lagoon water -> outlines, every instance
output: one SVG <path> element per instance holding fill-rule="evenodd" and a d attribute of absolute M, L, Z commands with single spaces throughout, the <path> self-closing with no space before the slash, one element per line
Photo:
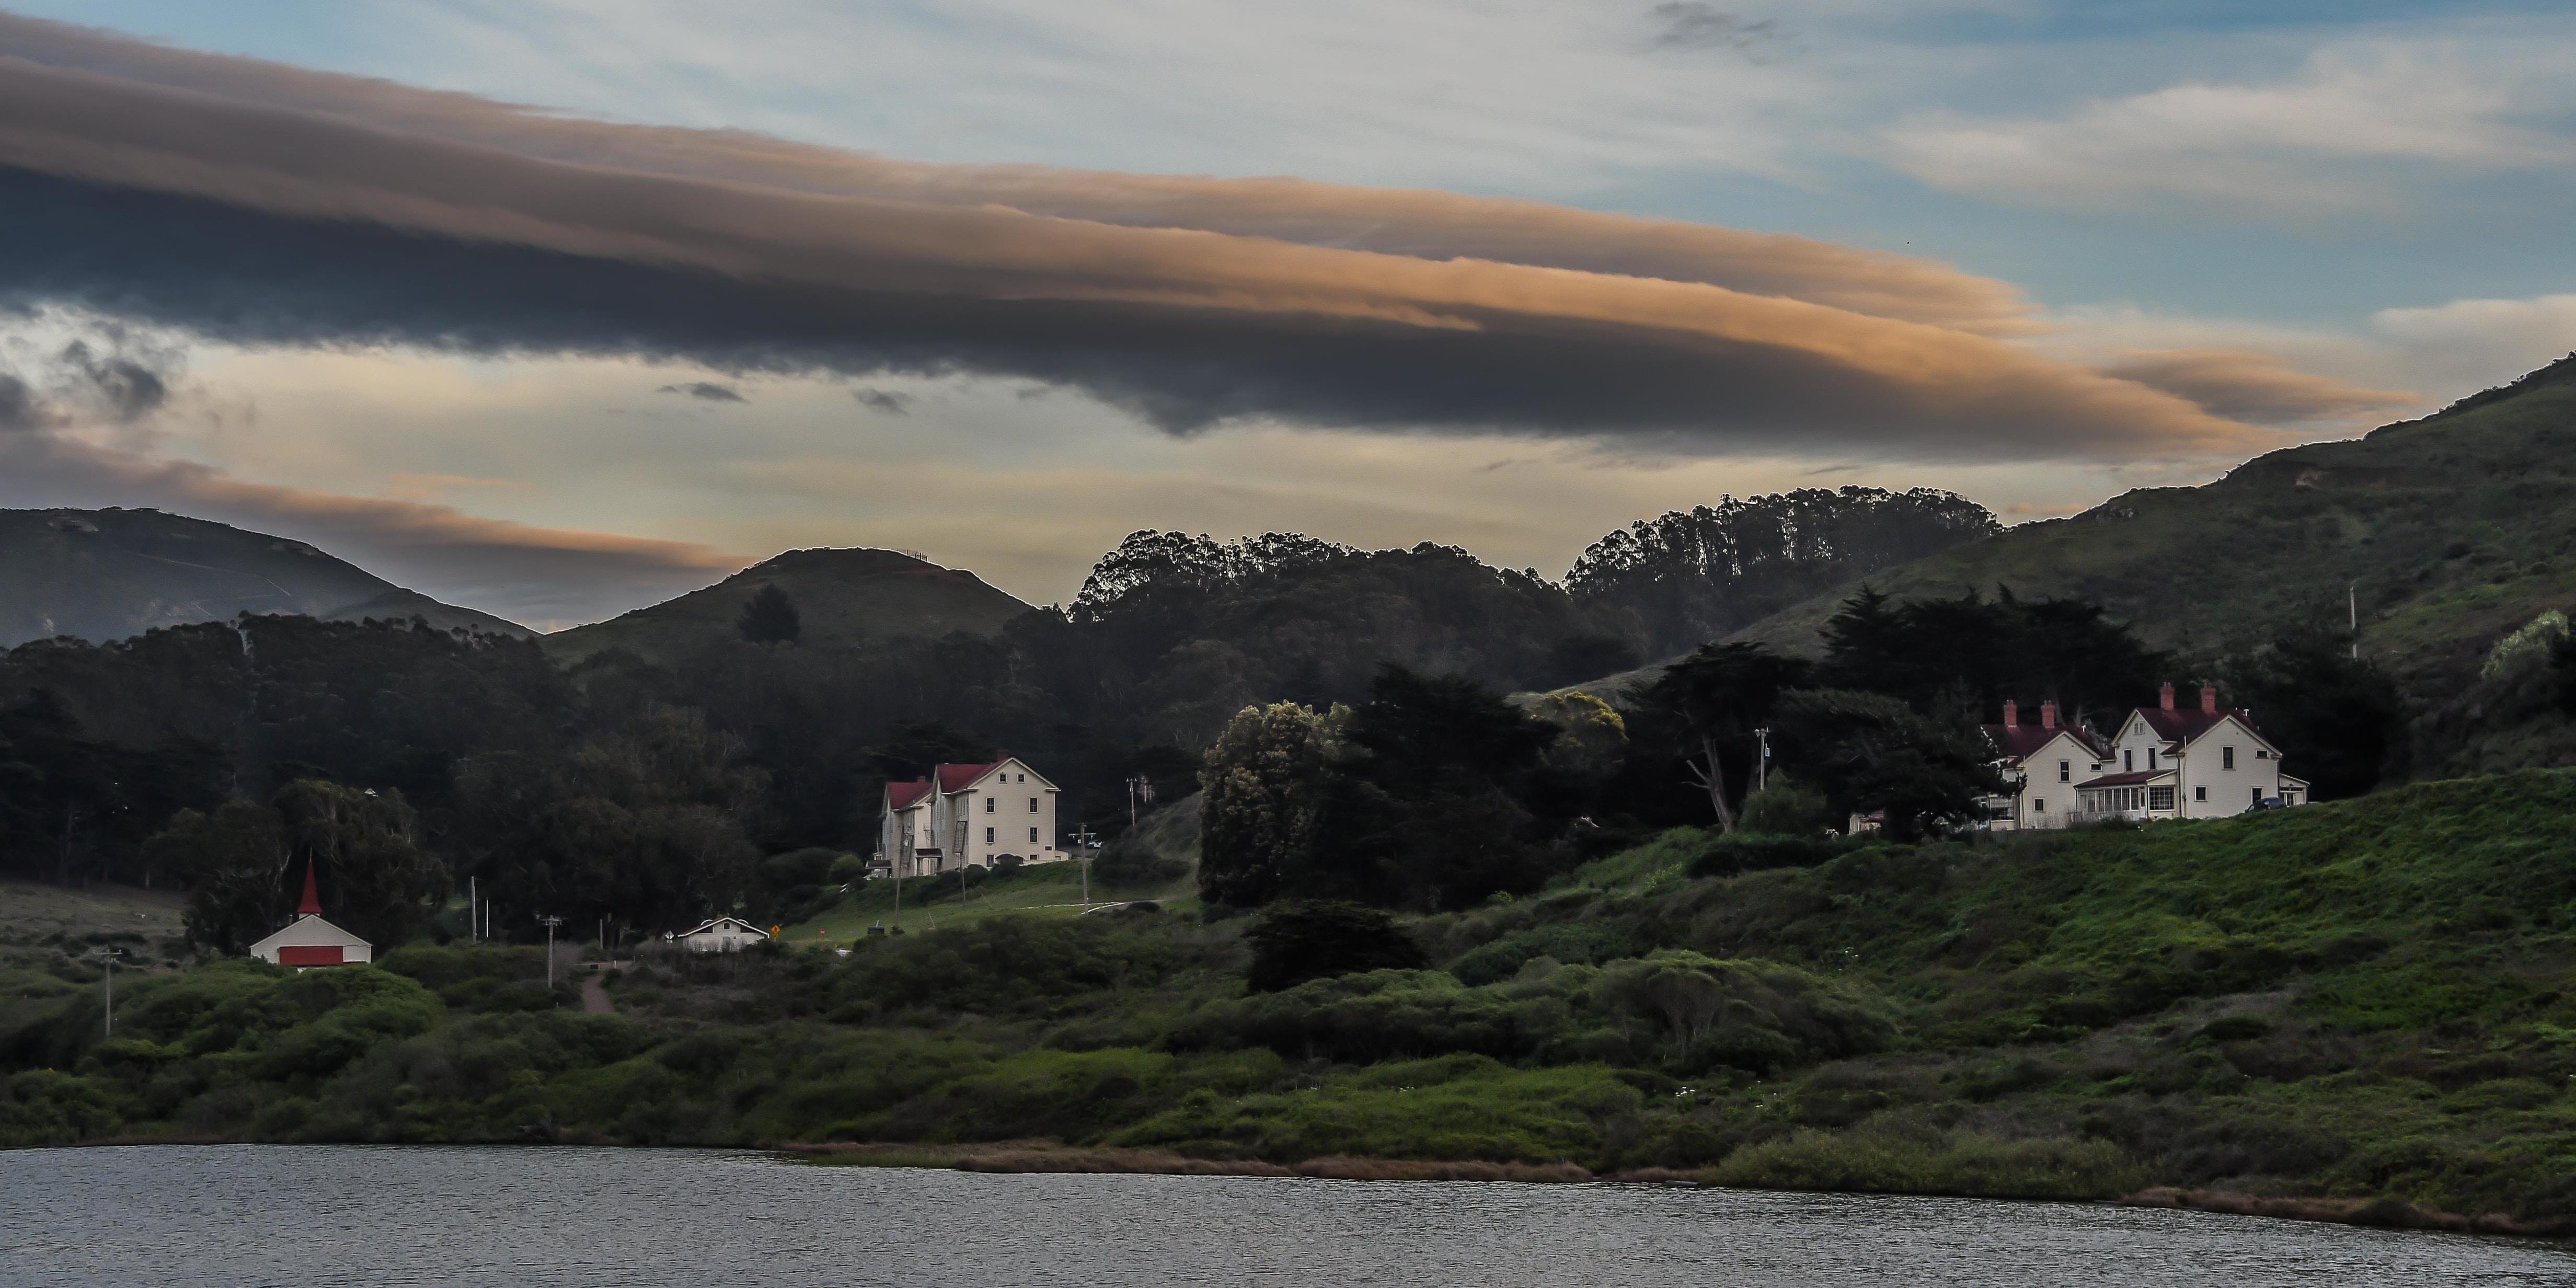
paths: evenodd
<path fill-rule="evenodd" d="M 1618 1187 L 1094 1175 L 1005 1175 L 810 1165 L 759 1155 L 700 1151 L 445 1147 L 171 1146 L 0 1152 L 0 1285 L 81 1285 L 451 1285 L 538 1288 L 676 1284 L 1017 1286 L 1022 1285 L 1581 1285 L 1791 1288 L 1894 1285 L 2323 1287 L 2576 1284 L 2576 1253 L 2537 1243 L 2104 1206 Z"/>

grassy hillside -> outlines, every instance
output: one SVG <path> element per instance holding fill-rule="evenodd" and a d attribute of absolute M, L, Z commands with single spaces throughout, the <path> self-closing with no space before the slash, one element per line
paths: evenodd
<path fill-rule="evenodd" d="M 382 579 L 300 542 L 147 509 L 0 510 L 0 648 L 63 634 L 95 641 L 122 639 L 157 627 L 230 619 L 240 612 L 298 614 L 336 620 L 424 618 L 440 629 L 458 627 L 524 638 L 532 632 L 492 615 L 443 604 Z"/>
<path fill-rule="evenodd" d="M 128 961 L 139 967 L 160 966 L 164 960 L 187 957 L 181 914 L 185 897 L 177 892 L 101 884 L 84 889 L 22 880 L 0 880 L 0 965 L 19 968 L 40 967 L 64 955 L 78 956 L 106 948 L 120 949 Z"/>
<path fill-rule="evenodd" d="M 1331 1157 L 1487 1160 L 1750 1185 L 2074 1198 L 2186 1189 L 2239 1205 L 2261 1195 L 2350 1219 L 2402 1223 L 2464 1213 L 2495 1229 L 2569 1229 L 2576 1191 L 2576 772 L 2534 771 L 2237 819 L 1968 844 L 1863 847 L 1813 868 L 1694 877 L 1726 843 L 1690 830 L 1595 864 L 1539 896 L 1413 925 L 1439 969 L 1340 976 L 1261 996 L 1243 993 L 1241 924 L 1165 916 L 1000 916 L 862 943 L 847 959 L 811 950 L 647 962 L 611 984 L 619 1015 L 580 1015 L 570 987 L 546 993 L 527 950 L 407 948 L 375 967 L 305 975 L 235 961 L 133 980 L 113 1043 L 98 1040 L 96 983 L 71 961 L 7 976 L 0 1142 L 182 1134 L 292 1140 L 853 1141 L 964 1143 L 1032 1138 L 1268 1166 Z"/>
<path fill-rule="evenodd" d="M 2348 587 L 2357 586 L 2364 652 L 2388 666 L 2420 701 L 2464 688 L 2493 642 L 2545 609 L 2576 602 L 2576 356 L 2424 419 L 2385 427 L 2357 440 L 2307 445 L 2259 457 L 2208 486 L 2131 491 L 2075 518 L 2028 524 L 1870 577 L 1872 585 L 1900 596 L 1946 595 L 2007 585 L 2023 596 L 2073 595 L 2103 603 L 2158 645 L 2198 654 L 2256 643 L 2281 623 L 2344 617 Z M 1818 627 L 1854 586 L 1845 585 L 1747 628 L 1735 636 L 1812 652 Z"/>
<path fill-rule="evenodd" d="M 763 586 L 776 585 L 792 599 L 802 619 L 802 645 L 825 646 L 901 637 L 940 637 L 956 631 L 989 636 L 1030 606 L 965 571 L 946 569 L 907 555 L 878 549 L 811 549 L 784 553 L 707 588 L 605 621 L 546 636 L 547 653 L 568 664 L 608 648 L 623 648 L 660 661 L 683 655 L 710 641 L 733 638 L 742 608 Z"/>

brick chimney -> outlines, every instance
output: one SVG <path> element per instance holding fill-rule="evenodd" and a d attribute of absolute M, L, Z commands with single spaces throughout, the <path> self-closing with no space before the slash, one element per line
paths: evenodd
<path fill-rule="evenodd" d="M 2058 705 L 2054 699 L 2043 701 L 2041 708 L 2041 728 L 2046 729 L 2054 729 L 2058 727 L 2059 715 Z"/>
<path fill-rule="evenodd" d="M 2018 728 L 2017 709 L 2017 704 L 2015 700 L 2008 698 L 2003 701 L 2002 708 L 2002 726 L 2008 729 Z"/>
<path fill-rule="evenodd" d="M 2162 710 L 2169 712 L 2176 710 L 2176 692 L 2175 685 L 2169 681 L 2160 685 L 2160 706 Z"/>
<path fill-rule="evenodd" d="M 2201 689 L 2201 709 L 2204 714 L 2214 715 L 2218 713 L 2218 691 L 2215 685 L 2204 685 Z"/>

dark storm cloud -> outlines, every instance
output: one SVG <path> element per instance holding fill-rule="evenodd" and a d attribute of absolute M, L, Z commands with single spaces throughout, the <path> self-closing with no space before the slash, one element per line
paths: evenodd
<path fill-rule="evenodd" d="M 861 405 L 885 414 L 900 416 L 909 414 L 912 398 L 906 394 L 869 388 L 855 390 L 853 396 Z"/>
<path fill-rule="evenodd" d="M 655 392 L 684 395 L 706 401 L 739 403 L 748 401 L 733 387 L 713 382 L 699 381 L 686 383 L 661 386 Z"/>
<path fill-rule="evenodd" d="M 987 374 L 1080 388 L 1175 433 L 1260 416 L 1331 426 L 1604 436 L 1675 452 L 1852 449 L 1925 458 L 2144 457 L 2237 452 L 2269 441 L 2181 396 L 2051 360 L 1982 335 L 2008 321 L 1992 307 L 1952 327 L 1903 315 L 1918 295 L 1967 300 L 1954 270 L 1855 252 L 1809 256 L 1810 297 L 1561 266 L 1543 245 L 1523 263 L 1434 254 L 1439 194 L 1383 194 L 1425 254 L 1306 243 L 1251 230 L 1364 211 L 1367 201 L 1285 187 L 1267 215 L 1258 183 L 1166 202 L 1211 227 L 1153 226 L 967 203 L 921 179 L 896 197 L 767 180 L 837 173 L 787 144 L 590 124 L 569 134 L 495 104 L 139 45 L 123 63 L 0 61 L 0 299 L 67 304 L 249 345 L 396 344 L 475 353 L 638 354 L 745 372 Z M 1135 207 L 1135 188 L 1064 176 L 1025 182 L 1038 205 Z M 0 21 L 0 52 L 46 53 L 24 20 Z M 1492 212 L 1462 211 L 1464 243 L 1500 244 Z M 1533 216 L 1510 236 L 1547 244 L 1558 225 Z M 1684 247 L 1724 269 L 1724 238 Z M 646 169 L 599 160 L 620 151 L 659 161 Z M 960 192 L 987 195 L 997 180 L 980 171 Z"/>
<path fill-rule="evenodd" d="M 23 378 L 0 372 L 0 433 L 32 430 L 41 426 L 38 404 L 34 392 Z"/>

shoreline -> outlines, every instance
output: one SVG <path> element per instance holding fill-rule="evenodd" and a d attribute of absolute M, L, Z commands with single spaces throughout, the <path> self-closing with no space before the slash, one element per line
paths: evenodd
<path fill-rule="evenodd" d="M 1356 1181 L 1412 1181 L 1638 1185 L 1673 1188 L 1720 1189 L 1700 1171 L 1654 1167 L 1597 1172 L 1566 1160 L 1542 1164 L 1472 1160 L 1386 1159 L 1344 1155 L 1324 1156 L 1293 1163 L 1197 1158 L 1162 1150 L 1079 1147 L 1041 1140 L 967 1144 L 872 1142 L 775 1142 L 749 1146 L 676 1147 L 757 1151 L 818 1165 L 927 1168 L 993 1174 L 1113 1174 L 1290 1178 Z M 2463 1215 L 2394 1198 L 2262 1196 L 2233 1191 L 2157 1186 L 2094 1202 L 2114 1206 L 2170 1209 L 2378 1228 L 2546 1240 L 2576 1238 L 2576 1220 L 2526 1222 L 2502 1211 Z M 18 1149 L 109 1148 L 153 1146 L 389 1144 L 383 1142 L 278 1142 L 214 1136 L 126 1136 Z M 630 1148 L 622 1145 L 577 1140 L 404 1142 L 390 1144 L 514 1148 Z M 1956 1197 L 2008 1202 L 2089 1202 L 1912 1191 L 1831 1191 L 1919 1197 Z"/>
<path fill-rule="evenodd" d="M 773 1144 L 766 1150 L 825 1165 L 939 1168 L 988 1173 L 1108 1173 L 1414 1181 L 1499 1181 L 1544 1184 L 1624 1184 L 1703 1189 L 1721 1188 L 1698 1171 L 1655 1167 L 1599 1173 L 1567 1161 L 1545 1164 L 1418 1160 L 1328 1156 L 1288 1165 L 1251 1160 L 1203 1160 L 1161 1150 L 1070 1147 L 1042 1140 L 970 1145 L 837 1142 Z M 2096 1202 L 2117 1206 L 2175 1209 L 2358 1226 L 2557 1240 L 2576 1234 L 2576 1221 L 2525 1222 L 2503 1212 L 2467 1215 L 2419 1206 L 2398 1198 L 2267 1197 L 2228 1191 L 2159 1186 Z M 1880 1193 L 2035 1202 L 2068 1201 L 1994 1196 L 1870 1191 Z"/>

